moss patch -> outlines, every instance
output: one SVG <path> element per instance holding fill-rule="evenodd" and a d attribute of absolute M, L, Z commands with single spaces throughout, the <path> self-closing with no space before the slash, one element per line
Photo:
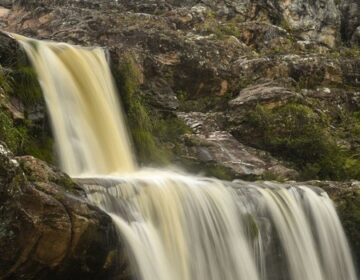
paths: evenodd
<path fill-rule="evenodd" d="M 8 103 L 11 97 L 16 99 L 24 105 L 25 119 L 15 121 L 11 118 L 11 114 L 5 110 L 0 111 L 0 140 L 6 143 L 10 150 L 16 155 L 31 155 L 53 164 L 54 155 L 53 154 L 53 142 L 50 130 L 46 123 L 46 117 L 41 121 L 44 123 L 33 123 L 31 120 L 27 119 L 28 113 L 38 106 L 44 106 L 44 102 L 41 89 L 35 71 L 30 65 L 24 53 L 20 51 L 12 68 L 5 71 L 0 65 L 0 86 L 3 96 L 3 101 Z"/>
<path fill-rule="evenodd" d="M 43 98 L 42 93 L 37 77 L 35 70 L 29 65 L 25 65 L 19 64 L 15 70 L 12 74 L 13 85 L 13 89 L 11 93 L 12 96 L 16 97 L 21 100 L 25 107 L 29 107 L 34 106 L 38 104 L 43 103 Z"/>
<path fill-rule="evenodd" d="M 245 122 L 252 139 L 247 139 L 251 144 L 259 148 L 267 150 L 295 164 L 302 174 L 302 179 L 324 179 L 341 180 L 349 178 L 360 179 L 360 160 L 353 157 L 351 151 L 339 145 L 339 137 L 333 133 L 330 128 L 331 126 L 328 119 L 308 106 L 294 103 L 271 109 L 258 105 L 254 110 L 249 113 Z"/>
<path fill-rule="evenodd" d="M 5 93 L 10 93 L 12 92 L 12 88 L 9 75 L 0 65 L 0 87 L 2 92 Z"/>
<path fill-rule="evenodd" d="M 179 136 L 187 131 L 186 125 L 180 120 L 170 114 L 165 116 L 162 113 L 152 110 L 146 101 L 146 99 L 141 90 L 141 86 L 142 74 L 135 60 L 131 54 L 127 54 L 113 71 L 114 75 L 127 116 L 128 125 L 135 148 L 137 156 L 141 164 L 147 164 L 164 165 L 169 163 L 172 159 L 174 155 L 173 150 L 179 140 Z"/>
<path fill-rule="evenodd" d="M 44 135 L 39 135 L 37 136 L 32 133 L 34 132 L 28 125 L 24 124 L 15 124 L 9 115 L 5 112 L 0 112 L 0 140 L 4 142 L 11 151 L 16 155 L 31 155 L 35 157 L 45 161 L 49 163 L 53 163 L 54 158 L 53 151 L 53 141 L 51 137 Z"/>
<path fill-rule="evenodd" d="M 195 111 L 200 112 L 207 112 L 211 110 L 214 111 L 221 111 L 225 110 L 228 106 L 228 102 L 235 97 L 233 93 L 229 91 L 224 94 L 225 95 L 220 96 L 213 94 L 209 94 L 205 96 L 192 96 L 188 93 L 184 91 L 177 92 L 177 97 L 179 101 L 179 111 L 187 112 L 191 112 Z M 238 88 L 244 88 L 239 82 Z"/>
<path fill-rule="evenodd" d="M 27 141 L 27 133 L 26 128 L 20 126 L 16 128 L 10 116 L 6 113 L 1 111 L 0 114 L 0 140 L 4 142 L 5 142 L 9 149 L 15 153 L 16 154 L 21 152 L 24 148 Z"/>

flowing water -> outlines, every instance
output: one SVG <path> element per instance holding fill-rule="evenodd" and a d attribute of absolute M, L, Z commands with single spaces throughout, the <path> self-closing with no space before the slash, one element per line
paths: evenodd
<path fill-rule="evenodd" d="M 104 51 L 100 48 L 86 49 L 63 43 L 42 42 L 25 38 L 19 35 L 11 34 L 21 43 L 37 72 L 40 84 L 44 93 L 46 104 L 50 115 L 61 166 L 64 171 L 71 175 L 86 174 L 90 175 L 115 173 L 119 171 L 126 172 L 131 172 L 135 170 L 135 165 L 125 126 L 119 107 L 115 89 Z"/>
<path fill-rule="evenodd" d="M 357 280 L 346 238 L 332 202 L 323 190 L 300 186 L 266 182 L 252 183 L 240 181 L 227 182 L 161 170 L 137 169 L 135 164 L 104 51 L 100 48 L 86 49 L 62 43 L 36 41 L 13 34 L 24 48 L 37 71 L 51 119 L 61 163 L 62 169 L 77 178 L 87 192 L 88 199 L 108 213 L 112 218 L 121 239 L 126 242 L 135 279 L 151 280 Z"/>

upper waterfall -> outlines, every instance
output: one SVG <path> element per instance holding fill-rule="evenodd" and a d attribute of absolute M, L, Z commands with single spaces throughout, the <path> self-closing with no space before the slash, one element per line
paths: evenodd
<path fill-rule="evenodd" d="M 111 74 L 103 48 L 84 49 L 64 43 L 57 43 L 33 40 L 16 34 L 12 34 L 22 45 L 36 70 L 40 84 L 42 88 L 50 116 L 60 161 L 61 167 L 64 171 L 73 176 L 79 176 L 99 174 L 106 174 L 135 171 L 135 163 L 123 118 Z"/>

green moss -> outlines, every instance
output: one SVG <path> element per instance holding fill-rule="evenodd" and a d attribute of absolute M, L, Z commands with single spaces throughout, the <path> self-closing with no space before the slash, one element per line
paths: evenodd
<path fill-rule="evenodd" d="M 282 18 L 279 25 L 284 29 L 290 32 L 293 30 L 291 28 L 288 21 L 284 18 Z"/>
<path fill-rule="evenodd" d="M 31 66 L 27 65 L 19 65 L 15 70 L 12 75 L 12 79 L 14 80 L 13 87 L 12 95 L 16 97 L 21 100 L 26 107 L 30 107 L 43 102 L 42 93 L 35 71 Z"/>
<path fill-rule="evenodd" d="M 222 180 L 226 180 L 230 181 L 230 180 L 234 179 L 234 177 L 232 173 L 229 169 L 223 166 L 218 165 L 214 164 L 216 165 L 208 164 L 210 165 L 206 165 L 205 168 L 206 176 L 214 177 Z"/>
<path fill-rule="evenodd" d="M 270 171 L 266 171 L 262 174 L 261 179 L 262 180 L 267 181 L 271 181 L 284 182 L 285 180 L 285 178 L 284 178 L 278 174 L 275 173 Z"/>
<path fill-rule="evenodd" d="M 8 73 L 0 66 L 0 87 L 3 93 L 10 93 L 12 92 L 11 81 L 11 80 Z"/>
<path fill-rule="evenodd" d="M 198 24 L 196 27 L 198 31 L 215 35 L 217 39 L 223 40 L 230 36 L 240 37 L 241 35 L 241 31 L 242 31 L 238 26 L 238 22 L 243 22 L 243 18 L 240 16 L 235 17 L 230 20 L 226 20 L 225 22 L 220 21 L 222 20 L 217 19 L 215 14 L 211 12 L 209 12 L 206 16 L 204 22 Z"/>
<path fill-rule="evenodd" d="M 8 112 L 2 111 L 0 114 L 0 140 L 5 142 L 11 151 L 17 155 L 31 155 L 51 163 L 53 160 L 53 142 L 51 137 L 45 133 L 36 131 L 36 126 L 33 125 L 32 122 L 26 119 L 15 123 Z M 5 97 L 13 96 L 19 99 L 24 104 L 26 108 L 30 109 L 34 106 L 43 102 L 41 90 L 37 80 L 37 77 L 33 69 L 29 66 L 27 60 L 23 61 L 20 58 L 17 65 L 14 70 L 6 72 L 0 67 L 0 86 Z"/>
<path fill-rule="evenodd" d="M 153 126 L 150 118 L 149 113 L 140 91 L 141 72 L 132 56 L 130 55 L 126 55 L 120 64 L 118 69 L 114 69 L 115 73 L 115 78 L 121 94 L 121 98 L 123 102 L 125 109 L 131 134 L 139 161 L 143 163 L 147 163 L 151 161 L 160 162 L 164 161 L 162 153 L 158 151 L 155 139 L 152 134 Z"/>
<path fill-rule="evenodd" d="M 0 111 L 0 140 L 4 142 L 5 142 L 9 149 L 15 153 L 19 153 L 22 149 L 23 151 L 24 146 L 27 141 L 27 136 L 26 129 L 23 127 L 15 127 L 13 121 L 9 115 L 4 112 Z"/>
<path fill-rule="evenodd" d="M 311 108 L 305 105 L 299 104 L 288 104 L 274 109 L 268 109 L 263 106 L 258 106 L 249 115 L 246 121 L 251 133 L 252 144 L 258 147 L 269 151 L 276 155 L 294 163 L 302 173 L 302 179 L 327 179 L 340 180 L 348 178 L 360 178 L 360 160 L 352 157 L 349 151 L 337 144 L 339 139 L 331 132 L 328 120 L 323 116 L 317 113 Z"/>
<path fill-rule="evenodd" d="M 162 142 L 172 142 L 176 140 L 180 135 L 191 132 L 191 129 L 181 120 L 175 117 L 169 116 L 171 117 L 163 118 L 158 117 L 156 122 L 154 125 L 154 133 L 157 138 Z"/>
<path fill-rule="evenodd" d="M 169 163 L 173 157 L 171 149 L 168 148 L 167 142 L 175 143 L 179 140 L 179 136 L 187 131 L 186 125 L 173 116 L 166 116 L 166 118 L 158 112 L 152 111 L 146 102 L 141 90 L 141 84 L 142 74 L 133 57 L 129 54 L 124 56 L 123 61 L 119 63 L 118 69 L 113 69 L 115 78 L 117 83 L 127 116 L 128 124 L 137 155 L 137 157 L 141 163 L 148 164 L 163 165 Z"/>
<path fill-rule="evenodd" d="M 66 174 L 64 174 L 54 181 L 57 184 L 65 188 L 67 191 L 74 192 L 79 189 L 78 185 Z"/>
<path fill-rule="evenodd" d="M 31 155 L 45 161 L 49 163 L 53 163 L 53 141 L 51 137 L 47 136 L 39 136 L 33 135 L 33 132 L 26 123 L 18 124 L 16 125 L 8 114 L 4 112 L 0 112 L 0 140 L 4 142 L 13 153 L 17 155 Z"/>
<path fill-rule="evenodd" d="M 191 112 L 195 111 L 200 112 L 208 112 L 209 110 L 220 111 L 227 109 L 229 101 L 234 97 L 232 92 L 226 92 L 224 95 L 220 96 L 213 94 L 209 94 L 205 96 L 196 96 L 195 98 L 188 93 L 183 91 L 177 92 L 177 97 L 179 101 L 179 110 L 185 112 Z M 238 87 L 240 89 L 245 86 L 239 82 Z"/>
<path fill-rule="evenodd" d="M 360 58 L 360 47 L 358 46 L 353 46 L 349 48 L 344 48 L 340 50 L 340 55 L 349 58 Z"/>
<path fill-rule="evenodd" d="M 36 138 L 29 136 L 28 135 L 26 144 L 23 150 L 23 154 L 30 155 L 47 162 L 49 163 L 53 163 L 54 161 L 54 157 L 53 148 L 54 142 L 52 138 L 48 136 L 44 136 Z"/>

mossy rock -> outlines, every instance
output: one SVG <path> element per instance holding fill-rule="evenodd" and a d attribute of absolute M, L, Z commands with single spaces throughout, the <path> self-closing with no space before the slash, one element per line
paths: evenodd
<path fill-rule="evenodd" d="M 131 136 L 139 162 L 142 164 L 160 166 L 169 164 L 172 160 L 174 156 L 172 149 L 168 146 L 175 146 L 179 140 L 181 135 L 189 131 L 186 125 L 180 120 L 173 115 L 157 111 L 148 104 L 141 87 L 142 81 L 144 78 L 142 74 L 141 69 L 132 54 L 124 54 L 119 62 L 113 66 L 113 72 L 117 86 L 120 92 L 120 97 L 124 107 Z"/>
<path fill-rule="evenodd" d="M 329 119 L 320 112 L 307 105 L 298 103 L 290 103 L 279 107 L 273 108 L 269 108 L 259 105 L 246 116 L 244 123 L 244 134 L 236 135 L 255 147 L 269 151 L 273 154 L 293 163 L 301 172 L 302 179 L 324 179 L 341 180 L 349 178 L 357 179 L 360 178 L 360 159 L 354 158 L 351 152 L 338 144 L 340 139 L 337 134 L 334 134 Z"/>
<path fill-rule="evenodd" d="M 4 64 L 0 67 L 0 91 L 2 95 L 1 104 L 2 108 L 0 115 L 0 140 L 4 142 L 15 155 L 32 155 L 50 163 L 54 163 L 53 141 L 45 110 L 42 119 L 34 121 L 30 119 L 29 115 L 40 107 L 45 108 L 44 101 L 36 72 L 32 67 L 24 51 L 12 40 L 5 36 L 4 41 L 10 40 L 7 45 L 0 44 L 0 62 Z M 14 114 L 9 108 L 14 107 L 12 103 L 16 104 L 16 110 L 20 110 L 22 117 L 15 119 Z"/>

